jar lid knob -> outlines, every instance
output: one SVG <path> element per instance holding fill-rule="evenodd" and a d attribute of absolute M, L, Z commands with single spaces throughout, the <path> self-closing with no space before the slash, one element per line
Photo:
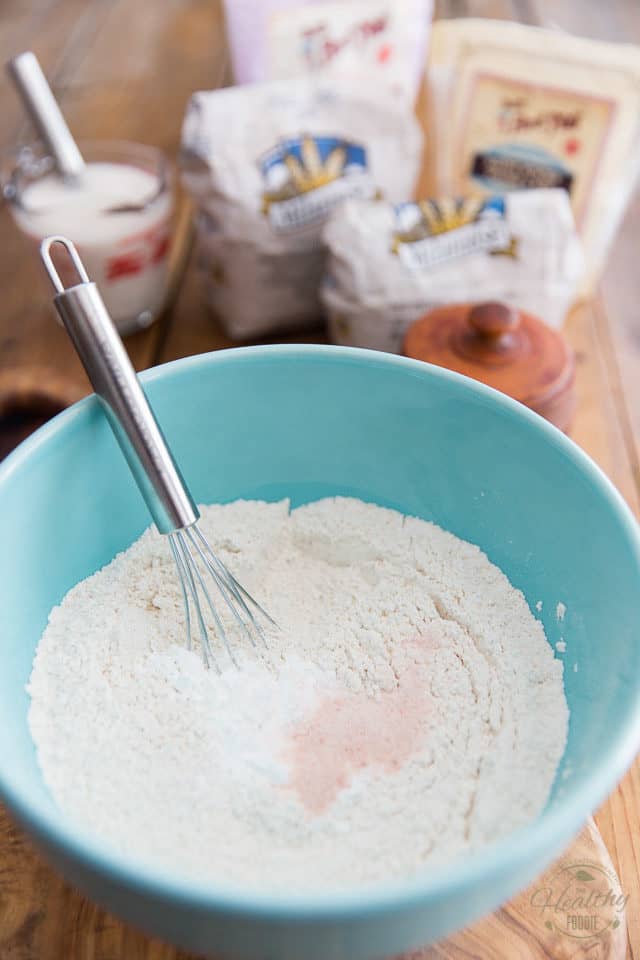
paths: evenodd
<path fill-rule="evenodd" d="M 520 322 L 519 312 L 515 308 L 499 302 L 486 302 L 475 305 L 469 312 L 468 321 L 476 334 L 482 338 L 491 341 L 513 332 L 518 329 Z"/>

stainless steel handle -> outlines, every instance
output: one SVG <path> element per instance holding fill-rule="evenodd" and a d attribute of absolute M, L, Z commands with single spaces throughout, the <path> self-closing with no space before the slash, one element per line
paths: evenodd
<path fill-rule="evenodd" d="M 64 237 L 54 236 L 41 241 L 41 256 L 56 291 L 54 303 L 98 397 L 101 401 L 115 435 L 159 531 L 164 534 L 190 526 L 198 519 L 199 513 L 175 462 L 136 375 L 127 353 L 106 308 L 96 285 L 90 281 L 74 245 Z M 64 247 L 71 259 L 80 282 L 66 289 L 51 258 L 51 248 L 55 243 Z"/>
<path fill-rule="evenodd" d="M 57 168 L 64 178 L 73 181 L 81 177 L 84 171 L 85 165 L 83 158 L 55 99 L 34 52 L 28 51 L 18 55 L 7 63 L 7 69 L 38 132 L 54 158 Z"/>

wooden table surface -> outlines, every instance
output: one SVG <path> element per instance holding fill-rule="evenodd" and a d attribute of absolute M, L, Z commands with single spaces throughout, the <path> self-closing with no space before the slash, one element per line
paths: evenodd
<path fill-rule="evenodd" d="M 5 0 L 0 6 L 0 54 L 3 61 L 21 50 L 35 49 L 77 137 L 133 139 L 158 145 L 175 157 L 184 107 L 191 91 L 221 85 L 229 75 L 220 8 L 215 0 L 45 0 Z M 566 328 L 577 354 L 579 407 L 573 436 L 615 483 L 637 515 L 640 507 L 640 378 L 640 317 L 635 305 L 639 284 L 636 252 L 640 238 L 640 197 L 635 197 L 616 242 L 598 298 L 572 312 Z M 0 317 L 0 456 L 26 431 L 58 409 L 87 393 L 89 387 L 62 330 L 52 322 L 47 290 L 38 265 L 17 234 L 5 204 L 0 209 L 0 287 L 4 301 Z M 0 808 L 0 960 L 186 960 L 183 954 L 143 938 L 97 910 L 67 888 L 31 851 Z M 632 0 L 443 0 L 437 3 L 437 16 L 479 15 L 547 25 L 603 39 L 640 41 L 640 4 Z M 640 960 L 640 761 L 636 764 L 597 813 L 596 822 L 628 899 L 628 957 Z M 172 310 L 150 329 L 129 339 L 127 345 L 137 368 L 231 344 L 203 307 L 196 275 L 189 268 Z M 3 77 L 0 81 L 1 148 L 29 135 L 14 94 Z M 22 865 L 10 883 L 23 883 L 38 903 L 56 903 L 58 922 L 45 909 L 20 912 L 17 890 L 2 880 L 9 863 Z M 90 944 L 79 948 L 74 936 L 75 923 L 59 922 L 65 911 L 74 917 L 99 916 Z M 532 950 L 517 956 L 553 956 Z M 322 330 L 304 339 L 322 339 Z M 513 954 L 491 952 L 497 958 Z"/>

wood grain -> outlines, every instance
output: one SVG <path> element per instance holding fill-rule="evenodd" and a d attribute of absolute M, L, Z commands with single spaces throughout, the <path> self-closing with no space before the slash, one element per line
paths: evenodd
<path fill-rule="evenodd" d="M 2 853 L 0 872 L 0 957 L 4 960 L 197 960 L 196 956 L 144 936 L 76 894 L 32 852 L 23 836 L 0 811 L 0 849 Z M 566 934 L 566 912 L 542 912 L 531 904 L 532 894 L 547 888 L 557 897 L 565 885 L 556 876 L 561 868 L 595 864 L 613 873 L 612 863 L 595 825 L 591 820 L 567 853 L 539 878 L 530 890 L 524 892 L 499 911 L 472 927 L 437 945 L 406 956 L 404 960 L 540 960 L 624 960 L 627 940 L 624 909 L 615 913 L 619 924 L 584 942 Z M 613 917 L 612 910 L 600 909 L 597 913 L 604 928 Z M 553 915 L 557 929 L 550 931 L 545 925 L 546 918 Z"/>
<path fill-rule="evenodd" d="M 76 138 L 134 139 L 156 145 L 176 156 L 185 101 L 194 89 L 219 85 L 227 70 L 220 5 L 210 0 L 166 0 L 160 16 L 155 2 L 139 2 L 132 17 L 130 0 L 67 0 L 63 3 L 39 3 L 38 16 L 11 18 L 9 35 L 2 34 L 3 60 L 28 45 L 37 52 Z M 0 415 L 27 408 L 37 412 L 67 405 L 90 391 L 89 384 L 64 331 L 56 324 L 49 288 L 38 260 L 13 224 L 6 203 L 0 211 L 0 235 L 7 239 L 0 262 L 0 284 L 3 291 L 3 311 L 0 317 Z M 126 345 L 137 370 L 155 363 L 164 324 L 158 324 L 127 339 Z M 28 132 L 13 90 L 4 77 L 0 85 L 0 107 L 7 109 L 4 130 L 12 129 L 12 140 Z"/>
<path fill-rule="evenodd" d="M 5 813 L 0 808 L 0 960 L 196 960 L 193 956 L 140 934 L 78 895 L 33 852 L 21 832 L 14 828 Z"/>
<path fill-rule="evenodd" d="M 599 937 L 581 943 L 567 933 L 571 919 L 568 910 L 560 909 L 553 917 L 554 929 L 550 931 L 545 925 L 551 913 L 551 909 L 539 910 L 532 906 L 532 898 L 538 903 L 550 900 L 556 902 L 564 885 L 558 874 L 564 879 L 568 870 L 573 871 L 592 862 L 598 863 L 608 872 L 614 873 L 611 860 L 594 822 L 590 820 L 571 848 L 540 877 L 532 887 L 515 898 L 507 905 L 469 930 L 462 931 L 441 944 L 413 955 L 420 960 L 462 960 L 469 957 L 477 957 L 485 960 L 541 960 L 576 960 L 585 956 L 593 960 L 623 960 L 626 954 L 627 936 L 625 911 L 602 910 L 598 916 L 603 927 L 608 926 Z M 617 926 L 609 925 L 612 919 L 620 920 Z M 554 896 L 546 898 L 547 889 Z"/>

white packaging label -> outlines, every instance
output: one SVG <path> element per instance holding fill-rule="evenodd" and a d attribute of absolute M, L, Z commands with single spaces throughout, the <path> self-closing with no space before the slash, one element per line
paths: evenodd
<path fill-rule="evenodd" d="M 313 223 L 323 222 L 334 207 L 343 200 L 351 198 L 369 199 L 374 195 L 375 189 L 370 177 L 365 173 L 361 175 L 349 176 L 320 187 L 311 192 L 284 201 L 272 203 L 269 207 L 268 214 L 270 222 L 275 231 L 283 233 L 290 232 Z"/>
<path fill-rule="evenodd" d="M 396 229 L 393 236 L 392 249 L 398 255 L 405 266 L 413 270 L 427 270 L 450 260 L 484 252 L 496 254 L 503 252 L 510 253 L 516 241 L 512 234 L 508 223 L 506 202 L 504 196 L 493 196 L 482 200 L 475 197 L 403 203 L 395 208 Z"/>
<path fill-rule="evenodd" d="M 411 243 L 400 243 L 398 250 L 399 255 L 407 267 L 417 270 L 426 269 L 455 258 L 482 251 L 492 252 L 508 246 L 510 238 L 507 222 L 499 220 L 475 223 L 460 227 L 450 232 Z"/>
<path fill-rule="evenodd" d="M 352 0 L 341 2 L 317 2 L 272 14 L 269 20 L 266 37 L 267 51 L 266 59 L 270 77 L 283 79 L 305 73 L 321 71 L 329 73 L 355 69 L 368 71 L 372 83 L 383 83 L 396 93 L 401 93 L 411 100 L 415 96 L 422 71 L 432 11 L 432 0 Z"/>

